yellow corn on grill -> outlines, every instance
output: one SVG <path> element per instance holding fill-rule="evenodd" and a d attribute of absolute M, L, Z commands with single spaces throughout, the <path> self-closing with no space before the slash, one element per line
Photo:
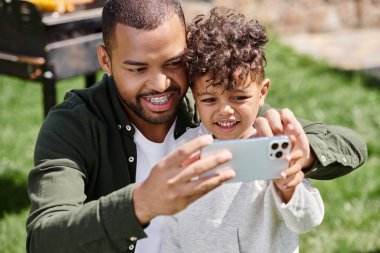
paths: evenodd
<path fill-rule="evenodd" d="M 0 0 L 0 73 L 40 82 L 43 88 L 43 99 L 45 115 L 56 102 L 55 86 L 57 81 L 81 75 L 86 75 L 87 86 L 95 82 L 95 72 L 100 69 L 97 61 L 96 46 L 102 42 L 101 27 L 101 11 L 105 1 L 91 0 L 73 0 L 69 1 L 51 0 L 30 0 L 26 1 L 14 0 Z"/>

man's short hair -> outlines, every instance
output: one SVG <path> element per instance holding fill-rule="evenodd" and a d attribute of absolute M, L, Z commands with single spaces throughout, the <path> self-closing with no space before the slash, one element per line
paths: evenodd
<path fill-rule="evenodd" d="M 137 29 L 146 30 L 152 30 L 156 28 L 172 17 L 174 14 L 178 16 L 183 24 L 185 31 L 185 20 L 183 11 L 180 2 L 177 0 L 107 0 L 102 13 L 102 18 L 103 40 L 108 53 L 110 54 L 112 47 L 117 47 L 114 36 L 116 25 L 119 24 L 126 25 Z"/>

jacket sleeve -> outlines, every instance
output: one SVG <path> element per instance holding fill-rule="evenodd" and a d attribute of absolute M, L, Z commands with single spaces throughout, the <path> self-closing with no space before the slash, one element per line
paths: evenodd
<path fill-rule="evenodd" d="M 35 161 L 36 167 L 30 172 L 28 180 L 28 192 L 31 203 L 31 210 L 27 222 L 27 251 L 32 253 L 63 252 L 119 252 L 134 248 L 136 240 L 147 236 L 136 218 L 132 204 L 132 197 L 133 185 L 129 185 L 93 201 L 86 202 L 87 197 L 85 193 L 89 180 L 88 170 L 85 169 L 91 159 L 91 155 L 86 145 L 96 145 L 90 142 L 88 130 L 91 124 L 83 124 L 83 118 L 67 110 L 56 110 L 51 112 L 40 131 L 35 150 Z"/>
<path fill-rule="evenodd" d="M 313 150 L 316 156 L 317 160 L 311 168 L 304 169 L 305 176 L 308 178 L 323 180 L 327 180 L 337 178 L 349 173 L 363 165 L 368 158 L 367 146 L 362 137 L 352 130 L 343 126 L 335 125 L 328 125 L 321 123 L 316 123 L 306 120 L 298 118 L 308 138 L 311 149 Z M 267 110 L 271 107 L 266 104 L 260 108 L 259 116 L 263 116 L 266 110 Z"/>
<path fill-rule="evenodd" d="M 270 185 L 272 193 L 274 197 L 277 208 L 279 212 L 284 220 L 287 227 L 294 232 L 299 234 L 307 232 L 321 224 L 324 216 L 324 205 L 320 194 L 317 189 L 312 187 L 310 183 L 306 178 L 301 183 L 297 185 L 292 197 L 287 204 L 283 203 L 272 181 L 271 181 Z"/>

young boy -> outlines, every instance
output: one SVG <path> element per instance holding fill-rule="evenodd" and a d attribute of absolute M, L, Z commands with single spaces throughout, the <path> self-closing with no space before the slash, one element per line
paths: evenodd
<path fill-rule="evenodd" d="M 321 223 L 324 213 L 324 206 L 320 195 L 303 176 L 298 160 L 303 153 L 299 150 L 293 150 L 289 156 L 290 167 L 282 172 L 282 179 L 270 180 L 259 180 L 247 183 L 230 183 L 222 185 L 195 202 L 182 212 L 167 218 L 167 224 L 161 246 L 161 253 L 177 252 L 216 252 L 220 253 L 247 252 L 298 252 L 298 234 L 308 231 Z M 217 139 L 244 139 L 255 135 L 254 123 L 260 107 L 264 102 L 270 83 L 264 74 L 265 57 L 264 46 L 268 42 L 264 27 L 256 21 L 246 21 L 243 16 L 233 11 L 213 8 L 208 19 L 199 15 L 188 30 L 188 50 L 184 56 L 184 61 L 188 69 L 189 79 L 195 101 L 202 123 L 198 128 L 188 130 L 178 141 L 179 145 L 202 134 L 211 134 Z"/>

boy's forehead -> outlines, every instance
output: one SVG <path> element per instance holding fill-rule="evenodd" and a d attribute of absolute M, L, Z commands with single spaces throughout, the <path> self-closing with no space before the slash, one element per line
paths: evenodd
<path fill-rule="evenodd" d="M 201 90 L 204 92 L 211 93 L 219 92 L 221 90 L 225 90 L 225 87 L 221 85 L 213 85 L 213 76 L 211 73 L 207 73 L 203 75 L 197 75 L 194 79 L 194 88 L 198 88 L 196 89 Z M 252 74 L 250 74 L 243 76 L 239 75 L 236 73 L 233 77 L 235 84 L 234 88 L 228 91 L 232 92 L 245 91 L 254 85 L 257 86 L 261 83 L 259 83 L 260 78 L 256 77 L 252 78 Z"/>

